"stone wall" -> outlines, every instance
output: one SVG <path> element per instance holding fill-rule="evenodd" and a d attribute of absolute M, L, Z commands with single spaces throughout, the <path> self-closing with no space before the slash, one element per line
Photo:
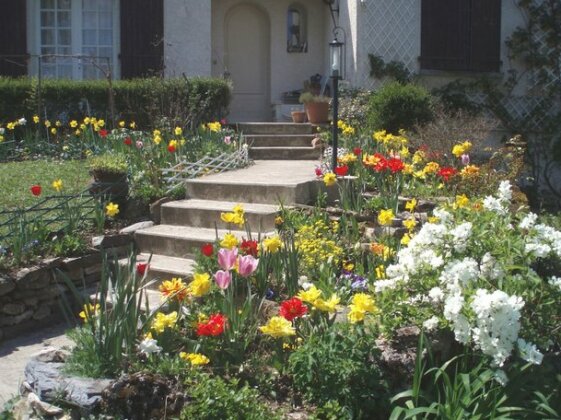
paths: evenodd
<path fill-rule="evenodd" d="M 70 279 L 79 290 L 90 290 L 95 288 L 100 279 L 102 260 L 102 253 L 106 252 L 108 256 L 125 256 L 131 250 L 132 236 L 128 235 L 114 235 L 94 238 L 95 247 L 90 254 L 73 258 L 54 258 L 41 261 L 35 266 L 21 269 L 14 273 L 0 273 L 0 340 L 14 337 L 23 333 L 46 325 L 63 318 L 63 312 L 61 294 L 65 293 L 68 298 L 67 302 L 75 303 L 75 300 L 64 280 L 64 276 Z"/>

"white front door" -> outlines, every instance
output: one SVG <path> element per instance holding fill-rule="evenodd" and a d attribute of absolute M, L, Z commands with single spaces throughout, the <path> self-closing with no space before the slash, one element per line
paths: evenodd
<path fill-rule="evenodd" d="M 224 33 L 225 56 L 224 63 L 233 83 L 233 95 L 228 119 L 233 122 L 252 121 L 270 121 L 272 116 L 270 98 L 269 76 L 270 72 L 270 28 L 268 16 L 258 8 L 249 4 L 239 4 L 231 8 L 226 15 Z"/>

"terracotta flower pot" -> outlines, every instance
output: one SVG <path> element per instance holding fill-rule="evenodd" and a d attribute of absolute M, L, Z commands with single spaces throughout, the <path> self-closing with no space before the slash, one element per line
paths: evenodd
<path fill-rule="evenodd" d="M 306 120 L 306 112 L 304 111 L 292 111 L 291 113 L 292 119 L 294 123 L 304 123 Z"/>
<path fill-rule="evenodd" d="M 324 123 L 328 122 L 329 110 L 329 103 L 325 102 L 307 102 L 305 105 L 306 112 L 309 122 L 313 124 L 317 124 Z"/>

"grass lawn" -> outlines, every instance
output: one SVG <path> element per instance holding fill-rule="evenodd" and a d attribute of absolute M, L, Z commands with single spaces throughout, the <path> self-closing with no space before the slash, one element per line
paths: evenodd
<path fill-rule="evenodd" d="M 63 183 L 62 193 L 66 195 L 83 191 L 88 185 L 91 177 L 88 172 L 87 162 L 78 160 L 74 161 L 57 161 L 40 160 L 36 161 L 29 161 L 0 163 L 0 210 L 32 205 L 41 199 L 32 195 L 29 188 L 35 184 L 40 184 L 42 188 L 42 196 L 57 194 L 51 185 L 54 180 L 61 179 Z"/>

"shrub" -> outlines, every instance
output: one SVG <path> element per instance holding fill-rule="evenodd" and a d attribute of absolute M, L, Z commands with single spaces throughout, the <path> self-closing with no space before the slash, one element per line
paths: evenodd
<path fill-rule="evenodd" d="M 305 398 L 314 403 L 320 405 L 336 403 L 353 412 L 353 418 L 386 418 L 387 389 L 376 361 L 377 352 L 375 342 L 376 335 L 369 331 L 366 332 L 359 327 L 347 324 L 335 324 L 333 328 L 324 334 L 313 335 L 289 357 L 289 370 L 293 377 L 295 388 L 304 394 Z"/>
<path fill-rule="evenodd" d="M 37 79 L 21 78 L 16 79 L 0 77 L 0 119 L 11 120 L 39 113 L 42 118 L 58 119 L 64 122 L 74 119 L 81 120 L 84 116 L 93 115 L 110 121 L 114 118 L 132 120 L 141 126 L 154 126 L 163 118 L 182 126 L 197 126 L 200 122 L 213 120 L 224 116 L 230 100 L 230 87 L 224 80 L 208 78 L 174 79 L 147 78 L 143 79 L 117 80 L 112 82 L 115 115 L 111 115 L 109 84 L 104 80 L 79 81 L 63 80 L 42 80 L 40 92 Z"/>
<path fill-rule="evenodd" d="M 227 381 L 219 377 L 213 377 L 207 374 L 193 372 L 186 386 L 190 399 L 181 414 L 181 419 L 198 419 L 202 420 L 209 419 L 239 419 L 256 420 L 271 419 L 276 418 L 259 399 L 259 393 L 246 385 L 240 388 L 237 380 Z"/>
<path fill-rule="evenodd" d="M 387 130 L 388 132 L 396 134 L 400 129 L 411 130 L 417 125 L 421 125 L 430 121 L 433 119 L 433 106 L 431 96 L 427 90 L 422 87 L 411 84 L 402 84 L 396 82 L 387 84 L 371 97 L 369 104 L 368 118 L 368 122 L 372 129 L 377 130 Z"/>

